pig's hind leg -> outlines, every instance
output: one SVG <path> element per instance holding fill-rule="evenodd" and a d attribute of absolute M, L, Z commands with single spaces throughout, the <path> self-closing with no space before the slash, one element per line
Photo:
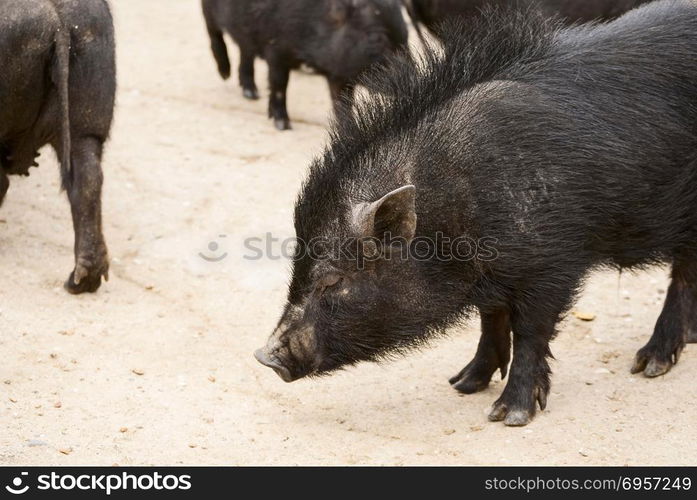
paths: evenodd
<path fill-rule="evenodd" d="M 66 290 L 73 294 L 96 291 L 100 286 L 102 277 L 108 279 L 108 254 L 102 231 L 101 195 L 103 179 L 101 164 L 103 142 L 93 137 L 77 138 L 73 143 L 72 164 L 71 171 L 63 173 L 63 182 L 70 201 L 75 233 L 75 267 L 65 285 Z"/>
<path fill-rule="evenodd" d="M 500 370 L 502 379 L 506 377 L 510 360 L 511 332 L 509 313 L 503 309 L 495 312 L 487 312 L 481 311 L 481 329 L 482 333 L 474 359 L 449 381 L 453 388 L 464 394 L 470 394 L 481 391 L 488 387 L 492 377 L 496 370 Z"/>
<path fill-rule="evenodd" d="M 672 280 L 668 290 L 663 309 L 658 319 L 652 336 L 648 343 L 637 354 L 630 372 L 635 373 L 643 372 L 645 376 L 653 378 L 667 373 L 678 360 L 686 342 L 697 342 L 697 264 L 692 258 L 674 262 L 672 273 Z"/>

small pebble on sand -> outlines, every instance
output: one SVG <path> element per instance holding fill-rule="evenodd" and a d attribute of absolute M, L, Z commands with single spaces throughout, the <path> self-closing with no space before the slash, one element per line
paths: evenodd
<path fill-rule="evenodd" d="M 596 315 L 592 313 L 588 312 L 580 311 L 574 311 L 573 314 L 577 319 L 588 322 L 593 321 L 596 319 Z"/>

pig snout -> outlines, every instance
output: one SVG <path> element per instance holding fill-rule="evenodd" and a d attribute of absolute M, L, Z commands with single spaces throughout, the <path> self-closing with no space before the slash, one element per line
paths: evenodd
<path fill-rule="evenodd" d="M 268 352 L 267 348 L 262 348 L 255 351 L 254 356 L 258 362 L 265 366 L 273 369 L 282 380 L 288 383 L 297 380 L 291 374 L 289 369 L 285 367 L 277 357 Z"/>
<path fill-rule="evenodd" d="M 315 372 L 319 366 L 320 356 L 317 346 L 314 329 L 311 323 L 305 320 L 305 311 L 299 307 L 289 307 L 268 340 L 265 346 L 255 352 L 255 358 L 263 365 L 273 369 L 285 382 L 291 382 L 309 375 Z"/>

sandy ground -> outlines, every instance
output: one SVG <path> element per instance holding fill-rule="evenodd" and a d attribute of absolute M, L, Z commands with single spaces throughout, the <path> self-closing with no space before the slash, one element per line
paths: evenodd
<path fill-rule="evenodd" d="M 278 134 L 266 118 L 266 102 L 246 102 L 235 82 L 222 82 L 214 69 L 197 0 L 119 0 L 113 3 L 118 34 L 120 83 L 117 117 L 105 162 L 105 231 L 112 258 L 112 279 L 94 296 L 71 297 L 60 287 L 72 266 L 72 231 L 67 200 L 59 193 L 57 166 L 50 154 L 28 179 L 14 179 L 0 218 L 0 464 L 697 464 L 696 386 L 697 346 L 688 346 L 679 365 L 666 376 L 652 381 L 628 372 L 634 354 L 649 338 L 668 284 L 666 269 L 634 276 L 606 273 L 593 276 L 577 308 L 598 315 L 592 323 L 568 318 L 553 346 L 555 373 L 549 407 L 527 429 L 488 423 L 484 412 L 503 389 L 500 381 L 476 396 L 459 396 L 446 382 L 472 357 L 478 337 L 476 320 L 426 351 L 387 365 L 362 365 L 321 381 L 301 381 L 288 386 L 252 359 L 252 350 L 262 345 L 275 324 L 284 300 L 288 263 L 282 260 L 245 261 L 243 240 L 270 232 L 280 238 L 292 236 L 292 204 L 309 161 L 324 142 L 329 101 L 324 80 L 310 75 L 292 75 L 289 108 L 296 130 Z M 228 256 L 218 263 L 207 263 L 199 255 Z M 265 67 L 259 63 L 259 85 L 264 88 Z M 220 245 L 214 253 L 207 249 L 210 241 Z"/>

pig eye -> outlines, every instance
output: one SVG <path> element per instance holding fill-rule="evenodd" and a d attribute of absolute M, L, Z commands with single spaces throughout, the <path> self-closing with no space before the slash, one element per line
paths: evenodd
<path fill-rule="evenodd" d="M 327 274 L 320 278 L 317 284 L 317 289 L 320 294 L 324 292 L 328 288 L 334 287 L 336 285 L 341 281 L 342 277 L 339 274 L 331 273 Z"/>

